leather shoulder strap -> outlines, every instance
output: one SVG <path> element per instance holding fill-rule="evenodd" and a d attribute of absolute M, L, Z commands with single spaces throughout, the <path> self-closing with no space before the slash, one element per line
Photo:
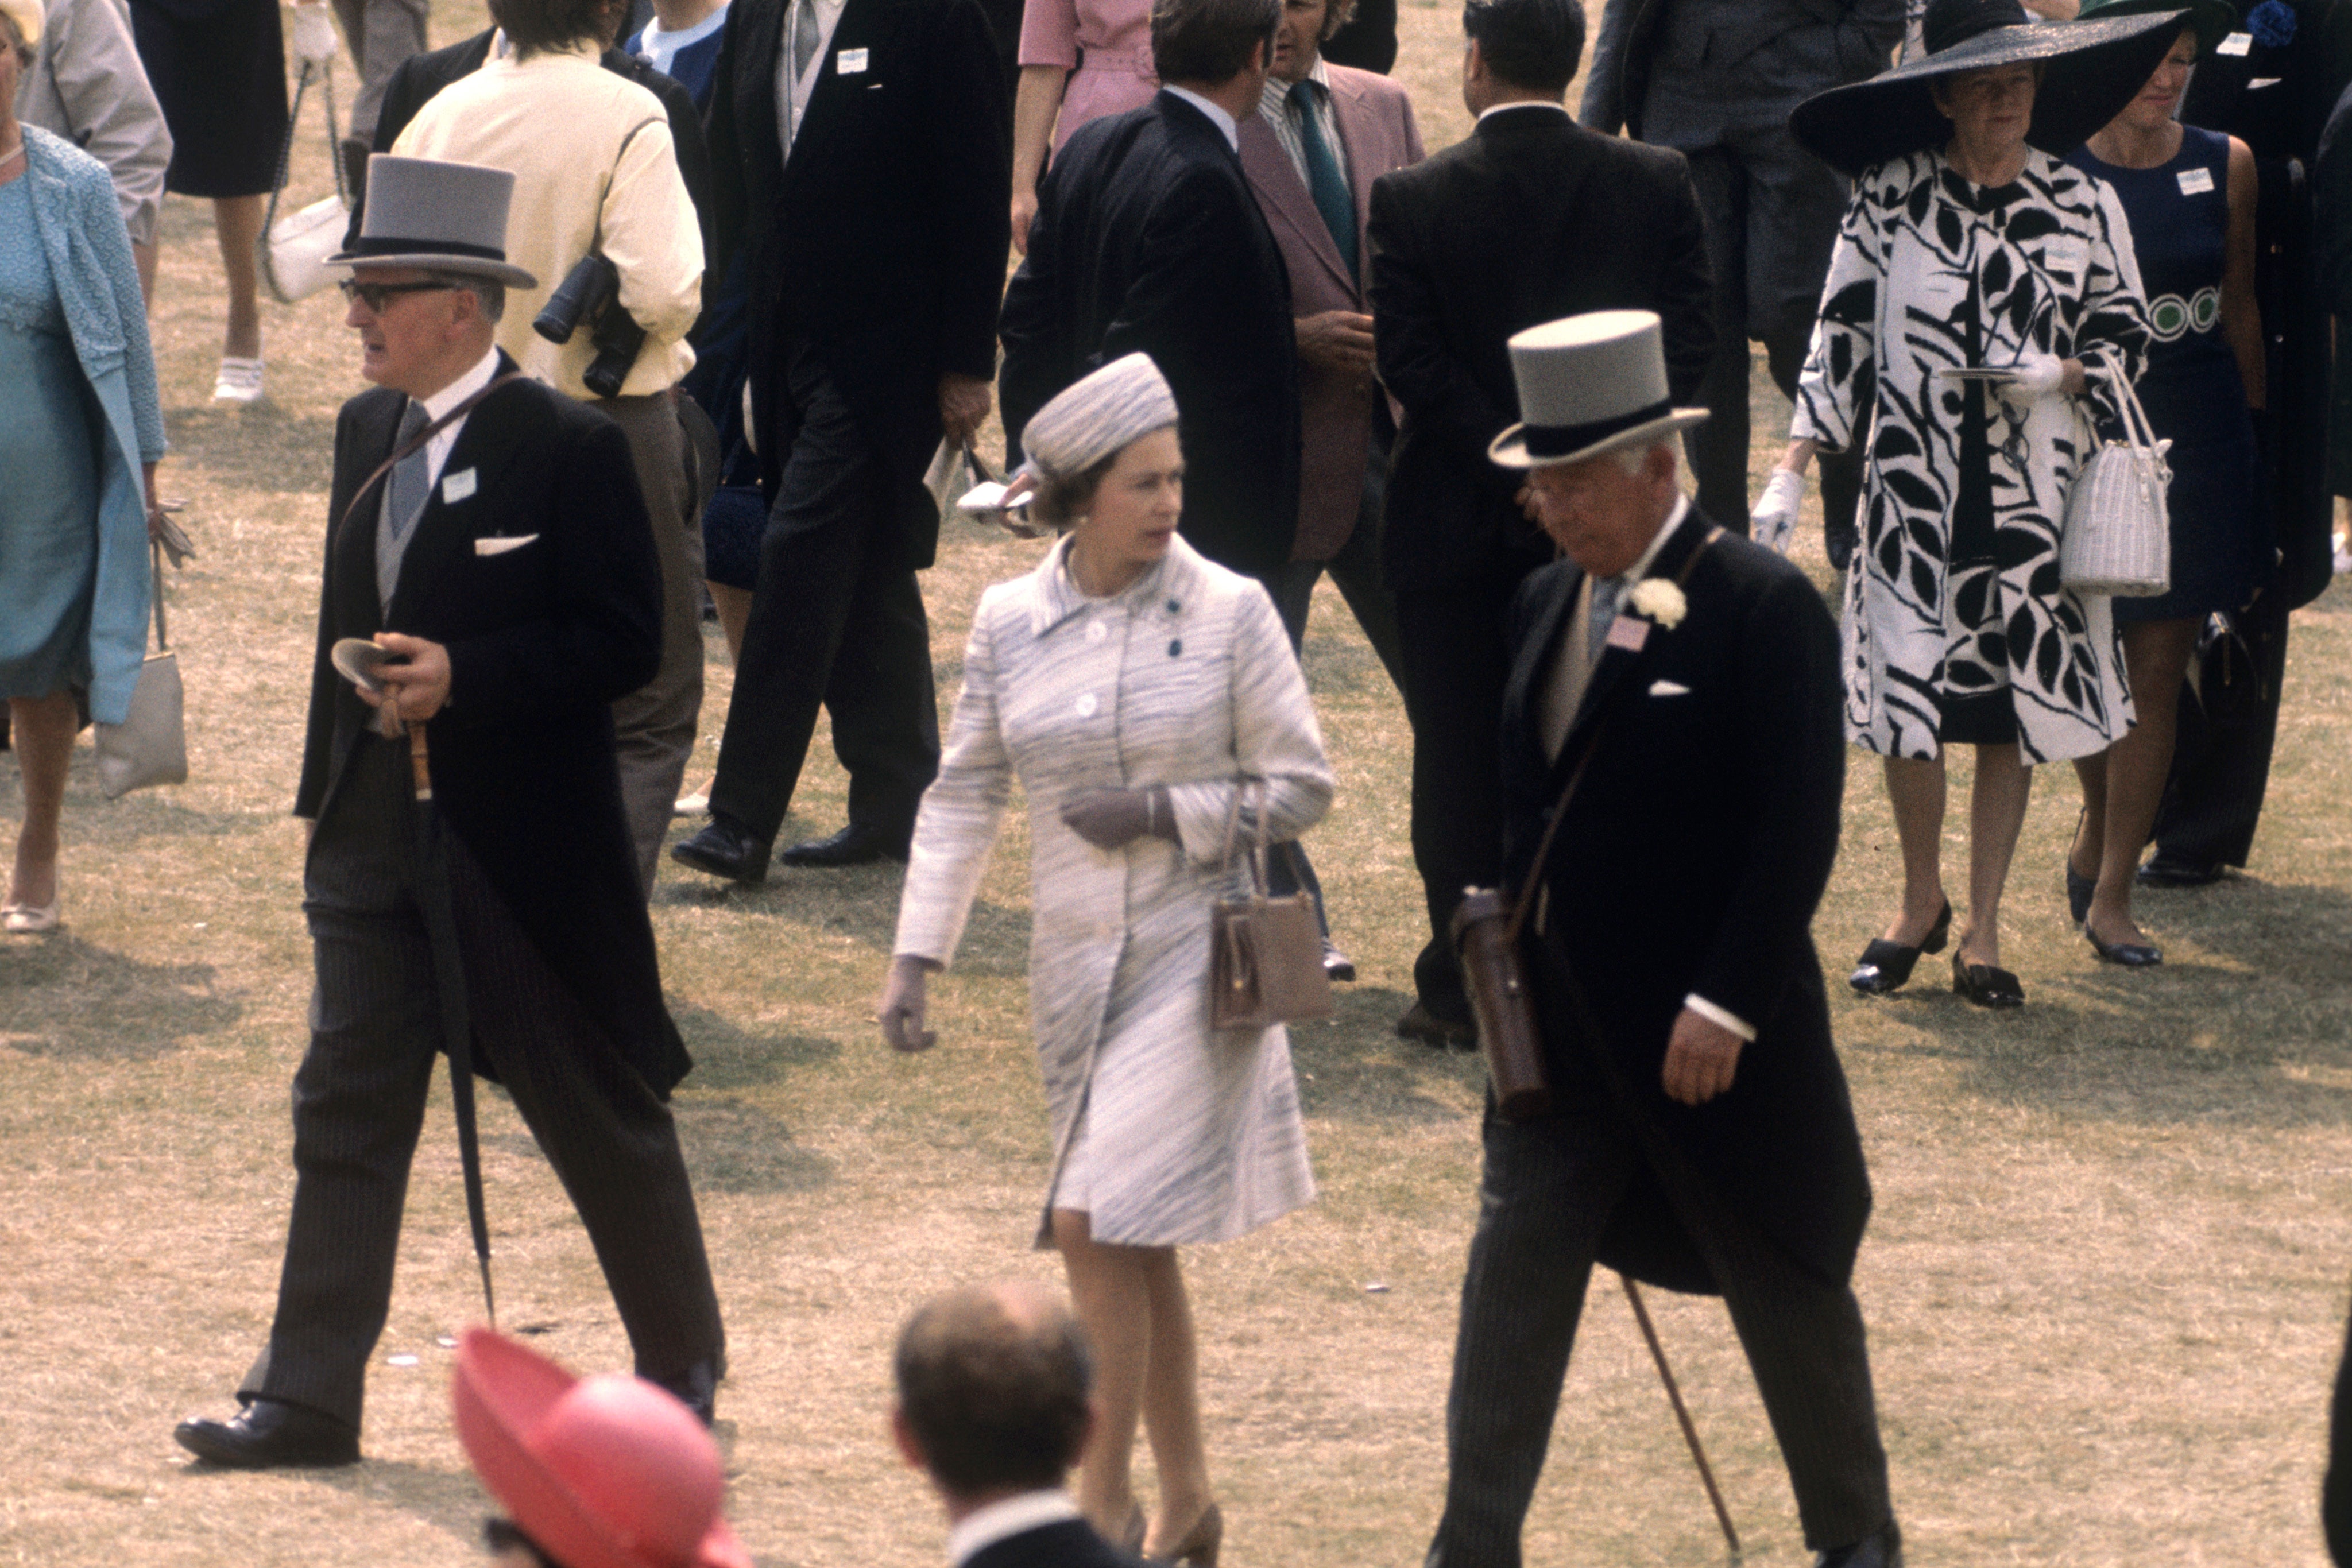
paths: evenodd
<path fill-rule="evenodd" d="M 425 446 L 434 435 L 462 417 L 494 392 L 513 382 L 530 378 L 518 369 L 497 377 L 394 450 L 358 486 L 337 524 L 338 530 L 356 509 L 362 497 L 401 461 Z"/>

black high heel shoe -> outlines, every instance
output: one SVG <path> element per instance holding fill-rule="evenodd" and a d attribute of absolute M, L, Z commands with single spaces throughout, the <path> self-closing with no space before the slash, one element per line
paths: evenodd
<path fill-rule="evenodd" d="M 2011 971 L 1993 966 L 1969 963 L 1957 951 L 1953 959 L 1953 991 L 1973 1005 L 1996 1009 L 2022 1008 L 2025 999 L 2021 979 Z"/>
<path fill-rule="evenodd" d="M 2159 966 L 2164 962 L 2161 950 L 2151 945 L 2126 942 L 2111 944 L 2104 941 L 2086 923 L 2083 926 L 2083 932 L 2100 961 L 2126 967 L 2145 967 Z"/>
<path fill-rule="evenodd" d="M 1907 982 L 1921 955 L 1939 953 L 1946 946 L 1953 909 L 1947 900 L 1934 923 L 1916 946 L 1875 938 L 1867 945 L 1848 983 L 1857 993 L 1874 996 L 1889 994 Z"/>

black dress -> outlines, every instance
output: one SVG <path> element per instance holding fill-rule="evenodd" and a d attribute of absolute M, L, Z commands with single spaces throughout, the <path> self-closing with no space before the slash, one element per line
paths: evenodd
<path fill-rule="evenodd" d="M 172 134 L 174 148 L 166 175 L 166 190 L 194 196 L 231 197 L 264 194 L 274 189 L 289 115 L 280 17 L 277 0 L 130 0 L 135 44 Z"/>

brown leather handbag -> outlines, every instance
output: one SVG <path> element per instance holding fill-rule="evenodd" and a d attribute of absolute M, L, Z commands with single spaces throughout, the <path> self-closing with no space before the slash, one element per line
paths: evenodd
<path fill-rule="evenodd" d="M 1265 784 L 1258 780 L 1255 843 L 1245 855 L 1251 870 L 1251 889 L 1244 897 L 1217 900 L 1212 906 L 1211 1027 L 1219 1030 L 1261 1030 L 1278 1024 L 1328 1019 L 1334 1011 L 1328 979 L 1322 967 L 1322 942 L 1311 897 L 1304 893 L 1277 897 L 1267 894 Z M 1233 865 L 1243 795 L 1253 780 L 1238 780 L 1229 807 L 1222 861 L 1228 869 Z"/>

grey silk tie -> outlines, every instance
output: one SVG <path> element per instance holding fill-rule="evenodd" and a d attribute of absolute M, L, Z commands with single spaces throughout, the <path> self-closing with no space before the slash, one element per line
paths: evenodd
<path fill-rule="evenodd" d="M 814 0 L 795 0 L 792 34 L 794 87 L 806 76 L 810 63 L 816 53 L 821 40 L 822 26 Z"/>
<path fill-rule="evenodd" d="M 423 444 L 396 464 L 387 480 L 384 503 L 379 524 L 376 558 L 380 605 L 387 610 L 394 595 L 402 560 L 412 530 L 426 503 L 429 476 L 429 445 Z M 423 404 L 411 398 L 403 416 L 394 449 L 406 445 L 428 426 L 430 420 Z"/>
<path fill-rule="evenodd" d="M 1598 580 L 1594 583 L 1589 615 L 1587 656 L 1588 667 L 1596 666 L 1603 652 L 1609 629 L 1616 617 L 1619 605 L 1626 591 L 1626 580 L 1622 576 Z"/>

